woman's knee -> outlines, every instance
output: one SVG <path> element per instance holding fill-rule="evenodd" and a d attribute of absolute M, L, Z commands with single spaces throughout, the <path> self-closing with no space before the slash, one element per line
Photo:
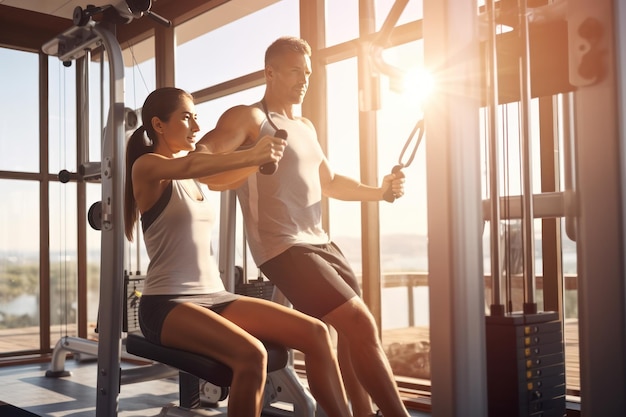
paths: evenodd
<path fill-rule="evenodd" d="M 268 356 L 265 346 L 260 341 L 256 340 L 253 342 L 247 343 L 239 347 L 231 359 L 231 367 L 234 374 L 244 375 L 248 378 L 256 378 L 260 379 L 264 378 L 267 370 Z"/>

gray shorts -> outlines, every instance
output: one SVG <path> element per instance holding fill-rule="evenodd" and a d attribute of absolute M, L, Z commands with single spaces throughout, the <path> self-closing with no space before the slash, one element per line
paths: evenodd
<path fill-rule="evenodd" d="M 144 295 L 140 298 L 139 309 L 139 324 L 142 332 L 145 338 L 154 343 L 160 344 L 162 327 L 165 319 L 171 310 L 178 305 L 184 303 L 191 303 L 211 310 L 219 314 L 232 302 L 242 296 L 225 291 L 221 291 L 217 293 L 193 295 Z"/>
<path fill-rule="evenodd" d="M 304 313 L 320 319 L 356 295 L 361 296 L 361 290 L 355 274 L 339 248 L 333 242 L 321 245 L 295 245 L 260 266 L 262 272 L 283 294 L 291 303 L 294 308 Z"/>

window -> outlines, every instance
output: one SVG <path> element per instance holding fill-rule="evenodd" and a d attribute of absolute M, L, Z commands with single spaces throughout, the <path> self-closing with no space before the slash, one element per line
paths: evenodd
<path fill-rule="evenodd" d="M 326 154 L 332 169 L 337 173 L 358 179 L 360 175 L 358 92 L 357 77 L 357 66 L 356 57 L 326 66 L 327 76 L 327 95 L 328 147 Z M 332 239 L 339 245 L 357 274 L 361 274 L 361 227 L 360 204 L 356 202 L 347 202 L 331 199 L 329 203 L 329 232 Z"/>
<path fill-rule="evenodd" d="M 37 172 L 39 168 L 39 110 L 38 55 L 36 54 L 0 48 L 0 65 L 3 69 L 2 77 L 0 77 L 0 90 L 5 99 L 0 102 L 0 170 L 23 172 Z"/>
<path fill-rule="evenodd" d="M 297 1 L 280 1 L 244 16 L 241 9 L 237 10 L 235 5 L 225 4 L 185 23 L 176 28 L 176 36 L 179 42 L 176 52 L 176 86 L 191 92 L 248 74 L 263 69 L 265 49 L 278 37 L 288 35 L 299 36 L 299 10 Z"/>
<path fill-rule="evenodd" d="M 424 135 L 413 160 L 403 171 L 405 175 L 405 195 L 392 203 L 380 202 L 381 269 L 383 275 L 382 284 L 382 340 L 395 376 L 424 379 L 430 379 L 428 262 L 426 192 L 425 136 Z M 408 164 L 418 139 L 419 130 L 415 136 L 411 135 L 416 124 L 423 118 L 422 105 L 419 99 L 420 93 L 412 90 L 394 91 L 387 76 L 381 76 L 381 108 L 377 111 L 378 131 L 378 169 L 380 181 L 397 164 Z M 423 62 L 423 41 L 419 40 L 384 50 L 383 57 L 388 63 L 410 74 L 412 70 L 420 67 Z M 406 144 L 406 150 L 401 154 Z"/>
<path fill-rule="evenodd" d="M 29 336 L 38 333 L 40 312 L 39 303 L 40 295 L 39 286 L 40 266 L 39 243 L 39 184 L 35 181 L 0 179 L 0 193 L 3 197 L 0 206 L 0 270 L 0 336 L 5 343 L 1 344 L 11 351 L 25 351 L 39 349 L 39 338 Z"/>
<path fill-rule="evenodd" d="M 77 233 L 77 207 L 76 203 L 77 189 L 76 183 L 72 182 L 64 184 L 59 182 L 52 182 L 49 187 L 50 205 L 50 233 L 49 244 L 50 266 L 50 304 L 51 344 L 54 345 L 60 336 L 77 336 L 78 302 L 77 286 L 78 282 Z"/>
<path fill-rule="evenodd" d="M 49 75 L 49 98 L 48 103 L 49 109 L 49 173 L 57 174 L 62 170 L 77 172 L 76 161 L 76 64 L 66 67 L 57 57 L 48 57 Z"/>
<path fill-rule="evenodd" d="M 338 1 L 326 0 L 325 5 L 325 30 L 326 46 L 332 46 L 341 43 L 346 42 L 359 37 L 359 2 L 356 0 L 347 1 L 349 0 Z"/>
<path fill-rule="evenodd" d="M 0 336 L 5 343 L 0 354 L 10 351 L 31 351 L 39 348 L 39 339 L 28 336 L 39 333 L 40 317 L 40 232 L 40 193 L 39 182 L 29 179 L 29 174 L 38 173 L 40 164 L 39 127 L 39 59 L 37 54 L 23 52 L 0 48 L 0 64 L 4 70 L 0 82 L 0 89 L 5 100 L 0 103 L 0 171 L 12 171 L 11 177 L 0 179 L 0 192 L 3 197 L 0 203 L 0 304 Z"/>

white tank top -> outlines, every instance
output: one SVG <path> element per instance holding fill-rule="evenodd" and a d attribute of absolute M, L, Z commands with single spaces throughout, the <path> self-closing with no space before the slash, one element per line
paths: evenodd
<path fill-rule="evenodd" d="M 144 228 L 144 240 L 150 260 L 142 294 L 151 295 L 178 294 L 204 294 L 224 290 L 217 265 L 211 253 L 211 232 L 215 219 L 215 214 L 203 191 L 203 201 L 197 200 L 188 194 L 184 188 L 178 181 L 172 180 L 159 202 L 142 216 L 141 220 Z M 201 191 L 206 187 L 198 183 Z"/>
<path fill-rule="evenodd" d="M 319 168 L 324 156 L 317 140 L 316 132 L 308 125 L 298 120 L 291 120 L 275 113 L 271 113 L 272 122 L 279 128 L 288 132 L 288 145 L 275 173 L 271 175 L 255 174 L 250 176 L 246 182 L 236 190 L 243 211 L 246 233 L 251 253 L 256 264 L 260 265 L 278 255 L 290 247 L 298 243 L 317 244 L 329 243 L 329 238 L 321 225 L 321 205 L 322 195 L 319 177 Z M 274 135 L 276 130 L 265 120 L 261 128 L 260 137 L 267 134 Z"/>

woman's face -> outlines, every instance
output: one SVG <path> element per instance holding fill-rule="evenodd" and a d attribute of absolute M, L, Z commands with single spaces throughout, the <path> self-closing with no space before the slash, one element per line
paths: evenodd
<path fill-rule="evenodd" d="M 191 98 L 183 96 L 179 102 L 179 106 L 171 115 L 168 122 L 159 121 L 163 140 L 173 154 L 183 151 L 191 151 L 195 150 L 196 140 L 196 134 L 200 129 L 197 120 L 197 115 L 195 112 L 195 106 Z"/>

